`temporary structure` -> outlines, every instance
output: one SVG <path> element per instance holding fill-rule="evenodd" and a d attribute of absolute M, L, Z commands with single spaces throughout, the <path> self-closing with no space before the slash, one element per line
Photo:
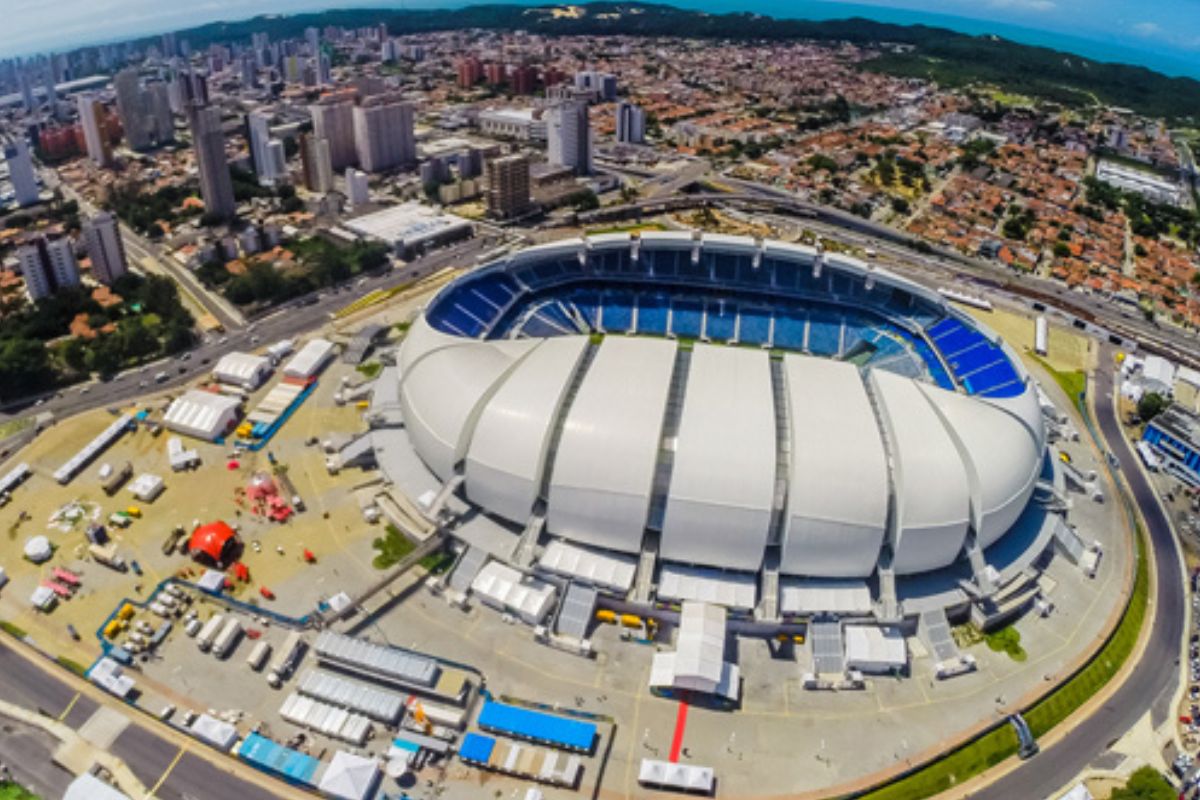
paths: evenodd
<path fill-rule="evenodd" d="M 380 778 L 380 770 L 377 760 L 362 757 L 343 751 L 338 751 L 332 759 L 318 785 L 320 792 L 340 800 L 362 800 L 373 795 Z"/>
<path fill-rule="evenodd" d="M 47 537 L 42 535 L 31 537 L 26 543 L 24 549 L 24 557 L 34 563 L 41 563 L 49 559 L 53 553 L 53 549 Z"/>

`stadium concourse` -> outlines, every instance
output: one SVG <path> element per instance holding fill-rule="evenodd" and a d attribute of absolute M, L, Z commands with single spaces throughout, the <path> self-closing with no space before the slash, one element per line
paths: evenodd
<path fill-rule="evenodd" d="M 441 517 L 457 538 L 515 566 L 584 583 L 639 604 L 702 599 L 763 620 L 825 612 L 893 621 L 972 607 L 997 614 L 1054 539 L 1067 537 L 1058 460 L 1049 457 L 1038 391 L 1017 358 L 1000 339 L 924 287 L 846 256 L 778 242 L 685 233 L 605 234 L 533 247 L 480 267 L 445 287 L 416 320 L 372 397 L 373 437 L 381 468 L 430 517 Z"/>

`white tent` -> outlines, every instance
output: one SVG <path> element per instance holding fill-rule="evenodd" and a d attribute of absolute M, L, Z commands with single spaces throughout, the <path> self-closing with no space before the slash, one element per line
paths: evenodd
<path fill-rule="evenodd" d="M 343 800 L 363 800 L 372 795 L 379 781 L 380 772 L 377 760 L 362 757 L 343 751 L 338 751 L 333 757 L 319 783 L 318 788 L 322 793 Z"/>
<path fill-rule="evenodd" d="M 1070 790 L 1059 799 L 1061 800 L 1093 800 L 1093 796 L 1083 783 L 1078 783 Z"/>
<path fill-rule="evenodd" d="M 222 357 L 214 367 L 212 374 L 215 380 L 221 383 L 237 386 L 251 390 L 257 388 L 271 372 L 271 361 L 266 357 L 240 352 L 231 352 Z"/>
<path fill-rule="evenodd" d="M 83 773 L 73 780 L 63 796 L 63 800 L 129 800 L 129 797 L 93 775 L 89 773 Z"/>
<path fill-rule="evenodd" d="M 649 684 L 651 688 L 694 691 L 717 696 L 736 702 L 740 687 L 740 672 L 737 665 L 723 660 L 726 635 L 726 612 L 723 607 L 688 601 L 683 604 L 676 648 L 674 653 L 656 653 L 653 659 Z"/>
<path fill-rule="evenodd" d="M 164 480 L 159 476 L 148 473 L 143 473 L 137 477 L 133 483 L 128 487 L 130 492 L 139 500 L 145 502 L 151 502 L 159 496 L 165 488 Z"/>
<path fill-rule="evenodd" d="M 33 592 L 30 597 L 30 603 L 34 608 L 45 611 L 53 607 L 56 597 L 53 590 L 45 586 L 38 586 Z"/>
<path fill-rule="evenodd" d="M 228 751 L 238 739 L 237 729 L 231 724 L 217 719 L 207 714 L 202 714 L 191 724 L 191 731 L 193 735 L 223 751 Z"/>
<path fill-rule="evenodd" d="M 639 783 L 654 787 L 706 794 L 711 794 L 714 783 L 714 776 L 712 768 L 702 766 L 667 762 L 649 759 L 642 759 L 639 769 Z"/>
<path fill-rule="evenodd" d="M 528 576 L 500 562 L 492 561 L 482 568 L 471 583 L 471 589 L 483 602 L 514 614 L 530 625 L 539 624 L 552 607 L 556 589 L 549 583 Z"/>
<path fill-rule="evenodd" d="M 321 338 L 317 338 L 310 341 L 293 356 L 282 369 L 286 377 L 305 379 L 313 377 L 321 371 L 334 353 L 335 345 L 329 341 Z"/>
<path fill-rule="evenodd" d="M 236 419 L 240 402 L 234 398 L 209 392 L 191 390 L 175 400 L 168 409 L 163 422 L 170 430 L 197 438 L 211 441 L 226 433 Z"/>
<path fill-rule="evenodd" d="M 908 665 L 907 647 L 903 636 L 897 628 L 868 625 L 848 625 L 844 627 L 845 661 L 847 667 L 867 674 L 884 674 L 903 669 Z"/>
<path fill-rule="evenodd" d="M 42 535 L 31 537 L 24 546 L 24 557 L 34 563 L 41 563 L 47 560 L 51 557 L 53 550 L 51 545 L 47 537 Z"/>

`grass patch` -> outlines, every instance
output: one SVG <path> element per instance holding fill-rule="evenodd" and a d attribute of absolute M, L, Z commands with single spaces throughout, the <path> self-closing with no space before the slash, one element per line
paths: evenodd
<path fill-rule="evenodd" d="M 916 800 L 940 794 L 998 764 L 1017 752 L 1018 746 L 1017 736 L 1010 725 L 1003 724 L 979 738 L 948 754 L 930 766 L 913 773 L 900 780 L 862 796 L 859 800 Z"/>
<path fill-rule="evenodd" d="M 1020 642 L 1021 638 L 1019 633 L 1012 625 L 991 632 L 983 633 L 983 639 L 991 650 L 995 652 L 1003 652 L 1016 662 L 1023 662 L 1027 660 L 1027 653 L 1021 646 Z"/>
<path fill-rule="evenodd" d="M 1030 357 L 1047 371 L 1072 402 L 1078 406 L 1080 398 L 1086 390 L 1086 374 L 1080 370 L 1064 372 L 1056 369 L 1040 357 L 1031 353 Z"/>
<path fill-rule="evenodd" d="M 382 363 L 375 361 L 357 365 L 356 371 L 369 379 L 374 379 L 379 373 L 383 367 Z"/>
<path fill-rule="evenodd" d="M 0 621 L 0 629 L 12 636 L 21 639 L 25 638 L 27 635 L 26 631 L 11 622 L 5 621 Z"/>
<path fill-rule="evenodd" d="M 439 575 L 447 571 L 454 562 L 455 555 L 451 552 L 446 550 L 442 550 L 423 557 L 418 563 L 430 573 L 435 575 Z"/>
<path fill-rule="evenodd" d="M 374 567 L 381 570 L 387 569 L 398 563 L 406 556 L 415 549 L 416 545 L 404 536 L 395 525 L 388 523 L 385 529 L 385 536 L 376 538 L 372 544 L 377 553 L 372 562 Z"/>
<path fill-rule="evenodd" d="M 33 417 L 26 417 L 11 420 L 4 423 L 0 424 L 0 440 L 5 439 L 31 427 L 34 423 Z"/>
<path fill-rule="evenodd" d="M 64 656 L 59 656 L 54 660 L 61 666 L 82 677 L 86 676 L 87 671 L 87 667 L 74 660 Z"/>
<path fill-rule="evenodd" d="M 40 800 L 40 797 L 30 792 L 16 783 L 7 782 L 0 782 L 0 800 Z"/>

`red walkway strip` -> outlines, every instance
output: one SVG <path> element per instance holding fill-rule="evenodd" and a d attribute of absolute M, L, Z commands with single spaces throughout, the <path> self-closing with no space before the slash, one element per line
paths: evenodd
<path fill-rule="evenodd" d="M 684 733 L 686 728 L 688 712 L 688 705 L 686 701 L 681 699 L 678 707 L 673 739 L 669 759 L 670 763 L 678 763 L 683 745 Z"/>

